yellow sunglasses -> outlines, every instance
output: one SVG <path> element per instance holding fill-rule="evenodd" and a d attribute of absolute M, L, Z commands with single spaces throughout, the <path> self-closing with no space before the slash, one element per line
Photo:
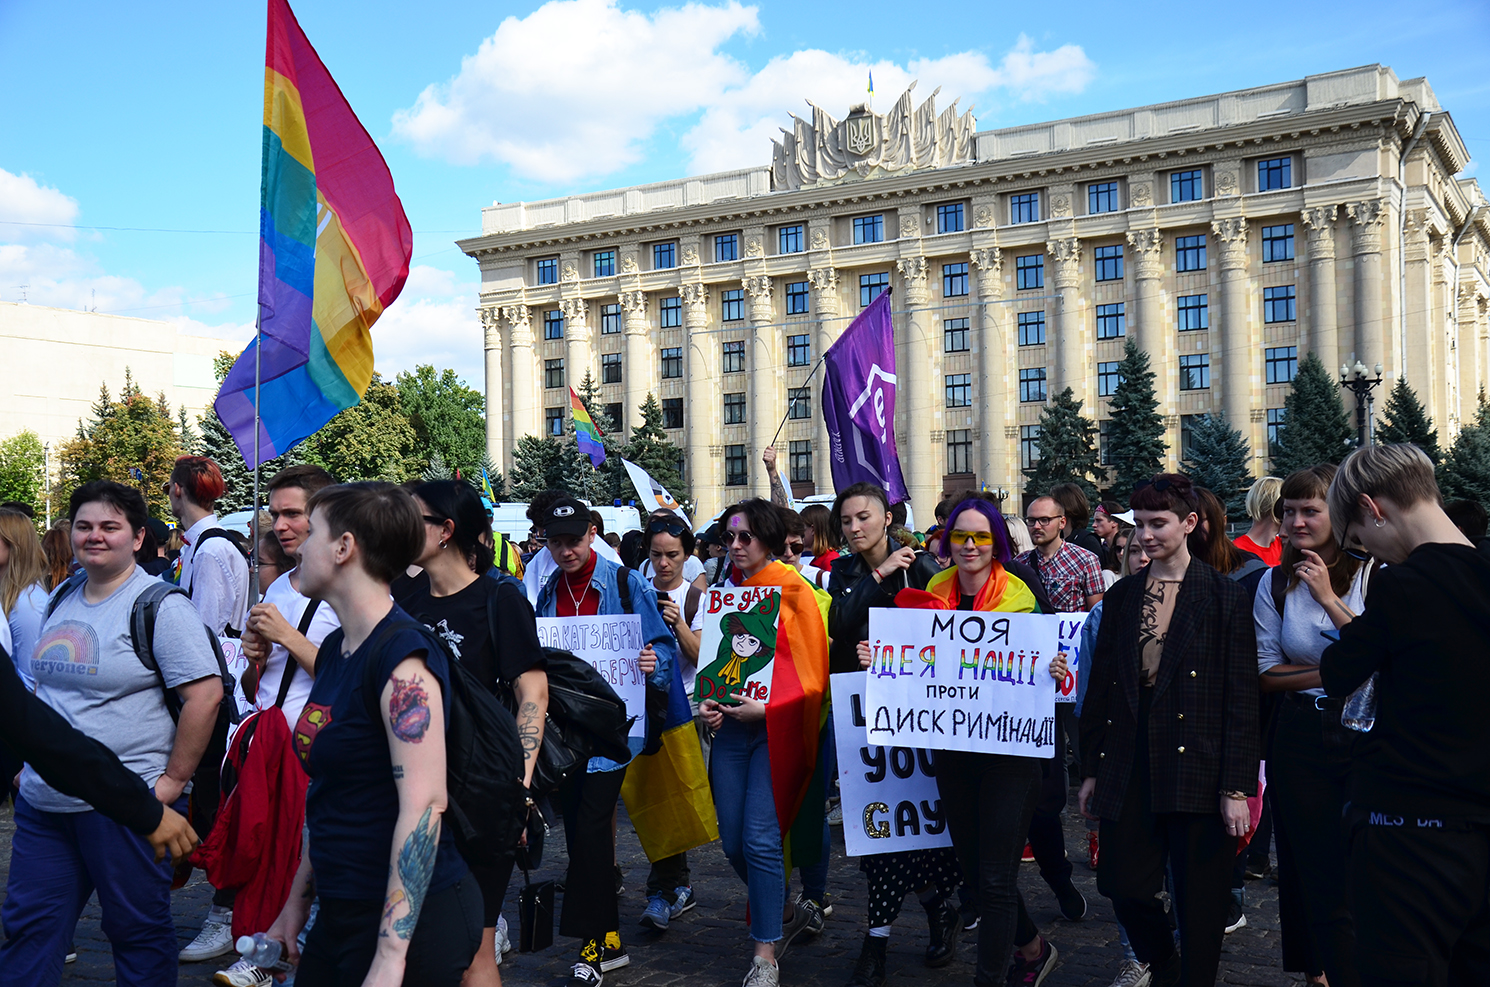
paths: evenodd
<path fill-rule="evenodd" d="M 976 547 L 987 547 L 993 545 L 994 541 L 993 533 L 989 531 L 968 531 L 955 529 L 948 532 L 952 544 L 957 545 L 965 544 L 967 540 L 971 539 Z"/>

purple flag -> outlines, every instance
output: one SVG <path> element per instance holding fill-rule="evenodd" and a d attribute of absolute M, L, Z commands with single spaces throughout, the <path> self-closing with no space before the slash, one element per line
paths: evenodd
<path fill-rule="evenodd" d="M 890 313 L 891 296 L 887 290 L 866 307 L 825 354 L 826 381 L 823 390 L 823 408 L 830 441 L 830 463 L 835 489 L 842 490 L 855 482 L 868 481 L 884 487 L 892 504 L 909 498 L 899 465 L 894 434 L 896 368 L 893 326 Z"/>

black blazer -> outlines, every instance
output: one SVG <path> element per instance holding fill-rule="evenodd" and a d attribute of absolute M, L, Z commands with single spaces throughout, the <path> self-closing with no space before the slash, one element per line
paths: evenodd
<path fill-rule="evenodd" d="M 902 588 L 924 589 L 931 578 L 942 570 L 933 555 L 917 551 L 915 560 L 907 570 L 900 572 L 879 583 L 859 555 L 842 555 L 831 564 L 828 592 L 831 598 L 828 625 L 830 640 L 830 673 L 859 671 L 857 643 L 868 638 L 869 610 L 874 607 L 894 607 L 894 597 Z"/>
<path fill-rule="evenodd" d="M 1218 813 L 1220 791 L 1256 793 L 1260 751 L 1255 632 L 1250 599 L 1239 585 L 1200 560 L 1192 559 L 1174 607 L 1153 692 L 1147 738 L 1138 736 L 1140 673 L 1139 626 L 1147 568 L 1116 583 L 1104 596 L 1103 609 L 1080 726 L 1083 772 L 1097 781 L 1089 811 L 1103 818 L 1118 819 L 1128 792 L 1138 743 L 1148 743 L 1152 784 L 1149 794 L 1152 812 Z"/>

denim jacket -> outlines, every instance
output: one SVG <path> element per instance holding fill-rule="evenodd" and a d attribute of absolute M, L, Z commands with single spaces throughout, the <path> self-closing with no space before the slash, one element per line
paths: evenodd
<path fill-rule="evenodd" d="M 669 687 L 678 656 L 676 639 L 662 619 L 657 606 L 657 595 L 652 586 L 633 569 L 629 573 L 632 612 L 640 616 L 643 637 L 655 650 L 658 666 L 647 678 L 648 688 L 665 690 Z M 591 581 L 601 598 L 598 614 L 617 615 L 625 613 L 617 586 L 621 566 L 597 555 Z M 556 598 L 563 572 L 556 569 L 541 588 L 535 609 L 536 615 L 542 617 L 556 617 Z M 586 771 L 591 773 L 623 769 L 629 762 L 617 762 L 599 756 L 590 758 Z M 645 742 L 640 737 L 629 737 L 628 742 L 633 757 L 641 752 Z"/>

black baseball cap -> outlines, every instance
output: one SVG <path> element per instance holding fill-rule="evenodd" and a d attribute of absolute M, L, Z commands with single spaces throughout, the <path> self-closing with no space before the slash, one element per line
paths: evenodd
<path fill-rule="evenodd" d="M 584 536 L 590 529 L 592 524 L 589 507 L 579 500 L 566 497 L 555 501 L 541 517 L 540 522 L 547 537 L 562 536 Z"/>

